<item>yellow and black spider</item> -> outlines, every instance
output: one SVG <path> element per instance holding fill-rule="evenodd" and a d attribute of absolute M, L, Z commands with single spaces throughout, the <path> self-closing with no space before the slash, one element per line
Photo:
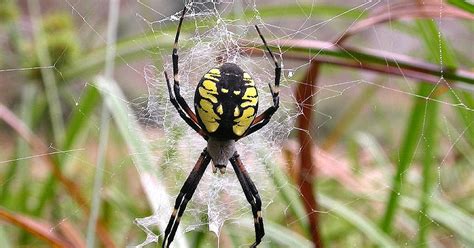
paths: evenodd
<path fill-rule="evenodd" d="M 196 115 L 192 111 L 180 93 L 178 74 L 178 58 L 177 47 L 181 26 L 187 9 L 185 7 L 182 12 L 176 35 L 172 55 L 174 88 L 174 97 L 166 71 L 165 74 L 170 100 L 184 121 L 207 141 L 207 146 L 203 151 L 180 191 L 175 203 L 173 211 L 166 228 L 162 247 L 169 247 L 174 238 L 181 218 L 188 202 L 191 198 L 211 159 L 213 163 L 213 172 L 216 173 L 218 168 L 221 173 L 225 173 L 227 162 L 230 161 L 241 185 L 247 200 L 251 206 L 254 220 L 256 240 L 250 247 L 257 247 L 264 235 L 264 228 L 261 210 L 261 200 L 256 187 L 250 177 L 235 148 L 235 142 L 244 137 L 257 131 L 267 124 L 279 106 L 279 84 L 281 72 L 281 68 L 268 46 L 258 27 L 255 27 L 266 49 L 269 53 L 275 65 L 275 83 L 274 87 L 269 83 L 270 90 L 273 100 L 273 105 L 257 116 L 258 102 L 258 94 L 254 82 L 248 73 L 244 72 L 239 66 L 233 63 L 225 63 L 218 67 L 210 69 L 201 79 L 196 89 L 194 100 Z"/>

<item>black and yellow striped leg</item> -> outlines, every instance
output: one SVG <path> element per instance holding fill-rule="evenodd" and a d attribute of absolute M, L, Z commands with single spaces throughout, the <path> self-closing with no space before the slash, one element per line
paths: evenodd
<path fill-rule="evenodd" d="M 275 65 L 275 75 L 274 88 L 270 83 L 269 85 L 270 91 L 272 95 L 273 105 L 266 110 L 261 114 L 255 118 L 251 126 L 248 130 L 245 136 L 249 135 L 257 131 L 267 124 L 273 115 L 279 107 L 279 87 L 281 76 L 281 65 L 276 59 L 272 52 L 268 46 L 266 41 L 257 25 L 255 27 L 266 49 L 270 55 Z"/>
<path fill-rule="evenodd" d="M 261 241 L 265 233 L 264 230 L 263 218 L 261 212 L 261 200 L 259 194 L 255 185 L 251 179 L 242 162 L 237 152 L 236 152 L 230 160 L 239 181 L 241 185 L 247 200 L 250 204 L 252 209 L 252 213 L 254 218 L 254 224 L 256 237 L 256 241 L 249 247 L 256 247 Z"/>
<path fill-rule="evenodd" d="M 184 112 L 186 112 L 189 117 L 196 123 L 198 122 L 197 118 L 194 112 L 192 111 L 187 103 L 180 93 L 179 78 L 179 69 L 178 67 L 179 63 L 179 59 L 177 50 L 179 37 L 182 24 L 187 9 L 188 8 L 184 7 L 180 19 L 177 30 L 173 47 L 172 55 L 173 69 L 173 78 L 174 84 L 173 88 L 175 95 L 177 101 L 180 106 Z"/>
<path fill-rule="evenodd" d="M 180 218 L 181 218 L 184 212 L 188 202 L 192 197 L 207 167 L 210 162 L 211 158 L 209 154 L 206 149 L 204 149 L 190 174 L 186 180 L 176 200 L 172 214 L 165 230 L 165 234 L 162 245 L 163 248 L 168 248 L 173 240 L 180 222 Z"/>
<path fill-rule="evenodd" d="M 192 128 L 206 140 L 208 139 L 208 137 L 205 131 L 184 112 L 179 105 L 171 90 L 170 82 L 168 76 L 166 72 L 164 72 L 166 81 L 167 82 L 167 86 L 170 99 L 171 102 L 176 109 L 183 120 Z"/>

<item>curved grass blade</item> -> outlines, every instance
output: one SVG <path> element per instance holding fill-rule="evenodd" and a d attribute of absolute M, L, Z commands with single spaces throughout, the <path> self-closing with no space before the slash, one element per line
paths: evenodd
<path fill-rule="evenodd" d="M 152 153 L 141 130 L 138 120 L 134 117 L 134 113 L 128 108 L 126 98 L 117 84 L 114 80 L 101 77 L 97 77 L 97 86 L 116 124 L 123 139 L 127 145 L 133 160 L 135 166 L 139 174 L 141 183 L 151 209 L 158 216 L 160 211 L 172 210 L 172 206 L 169 201 L 169 195 L 166 190 L 166 188 L 161 182 L 155 172 L 154 163 L 152 157 Z M 188 247 L 187 241 L 179 230 L 176 236 L 176 247 Z M 161 222 L 159 225 L 161 232 L 164 233 L 166 226 L 166 222 Z"/>
<path fill-rule="evenodd" d="M 356 228 L 365 234 L 367 238 L 371 240 L 382 247 L 398 247 L 397 243 L 389 236 L 382 231 L 377 225 L 373 223 L 368 219 L 354 211 L 342 203 L 323 194 L 319 193 L 318 197 L 320 201 L 321 206 L 325 208 L 329 211 L 339 216 L 350 223 Z"/>
<path fill-rule="evenodd" d="M 0 207 L 0 219 L 9 223 L 17 226 L 28 232 L 36 237 L 45 241 L 49 244 L 55 247 L 72 247 L 71 243 L 70 243 L 65 240 L 60 236 L 50 230 L 54 230 L 53 226 L 49 224 L 46 224 L 30 218 L 26 216 L 15 213 L 10 212 Z"/>

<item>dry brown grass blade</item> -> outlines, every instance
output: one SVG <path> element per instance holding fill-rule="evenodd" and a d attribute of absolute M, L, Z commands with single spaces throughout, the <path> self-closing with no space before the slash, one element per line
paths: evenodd
<path fill-rule="evenodd" d="M 0 208 L 0 218 L 6 222 L 19 227 L 36 237 L 43 240 L 53 247 L 76 247 L 71 243 L 67 241 L 56 233 L 54 231 L 54 226 L 50 224 L 43 221 L 39 221 L 17 213 L 13 213 L 2 208 Z"/>
<path fill-rule="evenodd" d="M 405 2 L 388 6 L 385 5 L 377 9 L 372 12 L 371 16 L 355 24 L 341 36 L 337 40 L 335 43 L 341 44 L 350 37 L 360 32 L 371 28 L 376 25 L 396 20 L 420 18 L 454 18 L 470 20 L 474 20 L 474 15 L 461 9 L 456 8 L 442 3 L 432 2 L 428 2 L 423 4 L 416 2 Z"/>
<path fill-rule="evenodd" d="M 62 235 L 67 238 L 70 243 L 75 247 L 81 248 L 85 248 L 86 247 L 86 243 L 84 238 L 74 225 L 68 220 L 67 219 L 63 221 L 62 220 L 59 226 L 59 229 Z"/>
<path fill-rule="evenodd" d="M 315 95 L 316 80 L 319 73 L 320 63 L 312 62 L 309 67 L 306 75 L 303 81 L 297 86 L 296 93 L 296 101 L 298 104 L 298 108 L 303 112 L 297 117 L 296 124 L 296 130 L 298 130 L 298 137 L 300 149 L 300 153 L 298 155 L 299 168 L 298 183 L 304 205 L 308 215 L 307 216 L 309 221 L 311 238 L 316 248 L 323 247 L 323 242 L 321 236 L 321 231 L 319 223 L 319 215 L 318 210 L 319 208 L 314 191 L 314 185 L 315 179 L 314 174 L 315 166 L 311 154 L 313 145 L 313 141 L 310 133 L 313 108 L 313 98 Z"/>
<path fill-rule="evenodd" d="M 35 135 L 34 135 L 20 119 L 6 107 L 0 103 L 0 119 L 4 120 L 12 129 L 30 145 L 33 151 L 39 154 L 49 154 L 48 147 Z M 80 188 L 71 180 L 64 176 L 52 156 L 49 155 L 40 157 L 43 159 L 50 168 L 53 174 L 63 185 L 68 193 L 72 197 L 87 216 L 90 214 L 90 208 L 88 202 L 81 192 Z M 102 221 L 98 220 L 96 231 L 104 247 L 111 248 L 116 247 Z"/>
<path fill-rule="evenodd" d="M 311 60 L 323 64 L 330 64 L 349 68 L 360 69 L 373 72 L 382 73 L 388 75 L 392 75 L 415 80 L 429 83 L 439 85 L 440 81 L 440 77 L 416 70 L 412 70 L 389 65 L 376 65 L 368 63 L 355 61 L 351 61 L 339 59 L 322 57 L 316 57 Z M 308 61 L 308 57 L 303 55 L 290 54 L 283 57 L 288 58 L 295 60 Z M 448 86 L 445 86 L 446 90 L 450 90 Z"/>

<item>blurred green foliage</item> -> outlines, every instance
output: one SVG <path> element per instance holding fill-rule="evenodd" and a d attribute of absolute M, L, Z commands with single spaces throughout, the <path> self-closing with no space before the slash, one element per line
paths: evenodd
<path fill-rule="evenodd" d="M 73 23 L 72 16 L 66 12 L 60 12 L 51 14 L 45 16 L 42 22 L 41 33 L 40 39 L 45 42 L 47 50 L 56 72 L 60 71 L 75 63 L 78 58 L 81 51 L 80 42 L 75 32 L 77 30 Z M 37 56 L 27 56 L 24 62 L 25 67 L 36 68 L 40 66 Z M 29 54 L 36 55 L 34 41 L 31 41 L 24 44 L 24 54 Z M 32 70 L 28 72 L 30 78 L 41 81 L 41 70 Z M 57 72 L 55 76 L 59 77 L 60 76 Z"/>
<path fill-rule="evenodd" d="M 289 91 L 298 86 L 306 70 L 296 58 L 303 56 L 307 65 L 310 58 L 327 60 L 318 79 L 317 104 L 314 108 L 315 113 L 330 113 L 322 117 L 317 115 L 309 131 L 322 148 L 314 153 L 320 163 L 314 184 L 320 207 L 311 213 L 306 213 L 296 180 L 298 150 L 291 147 L 293 136 L 289 137 L 280 157 L 270 157 L 267 147 L 252 152 L 260 158 L 275 191 L 264 212 L 267 233 L 261 247 L 312 247 L 308 227 L 308 216 L 319 212 L 324 243 L 328 247 L 474 247 L 473 189 L 474 139 L 474 97 L 470 91 L 456 88 L 458 82 L 472 90 L 474 79 L 472 71 L 452 69 L 460 65 L 459 54 L 472 61 L 472 45 L 456 46 L 449 41 L 456 40 L 457 30 L 472 30 L 472 24 L 454 19 L 456 29 L 444 30 L 434 20 L 408 21 L 396 19 L 368 28 L 376 30 L 381 26 L 389 26 L 394 34 L 375 32 L 382 40 L 386 34 L 398 38 L 391 44 L 398 51 L 398 39 L 405 39 L 418 45 L 409 52 L 409 61 L 403 53 L 381 56 L 385 51 L 376 49 L 380 44 L 367 44 L 365 34 L 355 35 L 348 46 L 317 41 L 314 34 L 338 37 L 354 25 L 377 15 L 359 6 L 298 4 L 258 6 L 258 16 L 279 27 L 285 21 L 314 22 L 313 29 L 280 29 L 291 34 L 277 39 L 299 41 L 290 35 L 301 34 L 321 46 L 283 44 L 279 47 L 285 60 L 283 89 Z M 18 117 L 17 127 L 27 127 L 47 149 L 42 152 L 0 121 L 0 213 L 11 212 L 32 221 L 25 227 L 5 218 L 0 221 L 0 247 L 48 247 L 32 229 L 34 221 L 48 224 L 46 231 L 64 238 L 63 225 L 68 225 L 82 240 L 88 231 L 84 229 L 90 215 L 90 195 L 97 193 L 101 195 L 100 221 L 105 230 L 105 235 L 98 235 L 97 246 L 105 246 L 103 238 L 108 237 L 119 247 L 137 244 L 145 239 L 145 234 L 132 221 L 153 214 L 153 202 L 164 200 L 147 198 L 155 191 L 174 189 L 166 194 L 175 194 L 189 172 L 181 168 L 191 153 L 178 145 L 191 143 L 186 137 L 188 130 L 184 125 L 165 130 L 158 124 L 151 128 L 137 118 L 147 106 L 126 89 L 141 90 L 146 94 L 149 89 L 136 87 L 143 76 L 140 71 L 145 59 L 151 59 L 158 69 L 167 64 L 157 53 L 170 54 L 177 22 L 162 23 L 130 36 L 118 36 L 115 58 L 117 65 L 116 80 L 99 77 L 104 68 L 107 46 L 102 37 L 86 36 L 80 27 L 85 19 L 75 20 L 76 10 L 48 5 L 41 19 L 39 39 L 34 40 L 25 7 L 13 0 L 0 0 L 0 29 L 2 33 L 0 47 L 0 93 L 17 95 L 0 96 L 10 100 L 0 104 Z M 100 103 L 105 103 L 113 121 L 106 156 L 105 180 L 101 192 L 93 192 L 97 146 L 100 141 Z M 42 82 L 44 71 L 33 68 L 41 67 L 34 42 L 43 42 L 52 63 L 47 69 L 54 71 L 63 112 L 58 116 L 52 116 L 47 95 L 51 89 L 32 83 L 21 84 L 17 82 Z M 238 247 L 253 240 L 253 226 L 239 219 L 225 222 L 220 238 L 222 247 Z M 219 241 L 204 227 L 184 234 L 185 239 L 196 247 L 213 247 Z M 435 85 L 409 78 L 412 69 L 429 78 L 449 81 L 450 85 Z M 229 19 L 254 20 L 256 9 L 249 8 L 224 16 Z M 185 22 L 183 26 L 183 49 L 195 32 L 195 23 Z M 465 1 L 447 1 L 454 5 L 444 5 L 472 14 L 472 5 Z M 61 142 L 56 142 L 51 121 L 56 118 L 64 122 L 65 128 L 59 134 Z M 360 65 L 369 65 L 377 68 L 377 78 L 368 82 Z M 93 32 L 102 32 L 101 26 L 107 26 L 106 17 L 89 9 L 99 20 Z M 199 26 L 199 32 L 215 25 L 215 20 L 206 19 Z M 126 17 L 137 14 L 133 11 L 121 16 L 121 24 L 132 25 Z M 340 81 L 359 86 L 352 88 L 337 88 Z M 285 108 L 296 108 L 293 101 L 282 102 Z M 290 81 L 287 68 L 298 68 Z M 209 219 L 204 210 L 198 217 L 204 223 Z M 402 77 L 394 77 L 388 67 L 402 73 Z M 0 108 L 0 120 L 6 120 L 6 111 Z M 330 24 L 331 32 L 318 29 Z M 155 175 L 153 182 L 150 187 L 150 175 Z M 151 145 L 148 136 L 156 137 Z M 103 44 L 98 48 L 87 44 Z M 167 98 L 167 91 L 158 97 Z M 159 235 L 159 227 L 152 230 Z"/>

